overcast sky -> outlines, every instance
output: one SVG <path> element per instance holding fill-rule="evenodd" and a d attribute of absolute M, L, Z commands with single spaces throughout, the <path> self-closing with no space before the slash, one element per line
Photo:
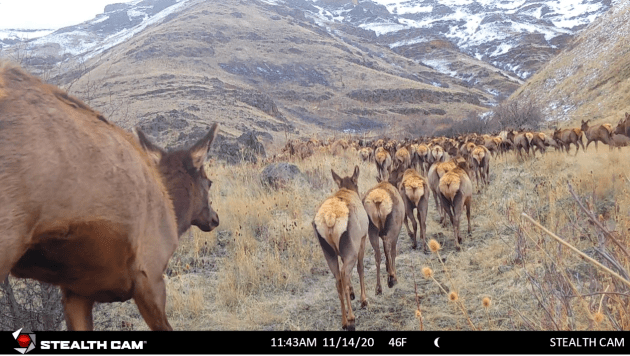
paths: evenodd
<path fill-rule="evenodd" d="M 0 0 L 0 29 L 54 29 L 77 24 L 92 19 L 98 14 L 103 13 L 104 8 L 107 4 L 116 3 L 126 3 L 134 0 Z"/>

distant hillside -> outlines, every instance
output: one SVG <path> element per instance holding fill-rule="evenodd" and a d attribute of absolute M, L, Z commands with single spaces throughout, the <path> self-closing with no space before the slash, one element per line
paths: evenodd
<path fill-rule="evenodd" d="M 211 122 L 220 121 L 224 133 L 235 136 L 253 130 L 269 141 L 280 138 L 311 135 L 322 131 L 356 133 L 372 131 L 399 130 L 406 125 L 430 125 L 433 119 L 449 118 L 462 119 L 472 112 L 486 111 L 494 101 L 493 95 L 468 85 L 463 81 L 417 63 L 380 46 L 338 38 L 307 20 L 301 11 L 256 1 L 229 2 L 192 0 L 178 2 L 161 0 L 160 4 L 176 4 L 179 8 L 165 16 L 153 11 L 148 24 L 140 23 L 117 32 L 113 37 L 118 42 L 109 48 L 106 42 L 98 42 L 78 58 L 88 58 L 71 69 L 50 78 L 103 112 L 114 121 L 126 127 L 140 125 L 162 144 L 186 143 L 200 135 Z M 116 23 L 109 23 L 117 12 L 134 13 L 133 9 L 110 7 L 110 13 L 64 32 L 80 31 L 85 38 L 97 28 L 115 28 Z M 509 79 L 494 72 L 489 65 L 486 74 L 509 83 Z"/>
<path fill-rule="evenodd" d="M 625 112 L 630 112 L 630 5 L 627 1 L 617 5 L 581 32 L 567 48 L 554 58 L 522 87 L 512 95 L 511 100 L 532 96 L 536 99 L 548 120 L 561 126 L 578 125 L 582 119 L 615 124 L 623 117 Z"/>

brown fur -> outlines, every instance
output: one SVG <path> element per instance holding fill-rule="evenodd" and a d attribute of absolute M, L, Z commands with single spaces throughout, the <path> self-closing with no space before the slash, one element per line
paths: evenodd
<path fill-rule="evenodd" d="M 468 233 L 471 234 L 470 215 L 470 211 L 472 199 L 472 184 L 467 173 L 464 169 L 458 167 L 446 173 L 440 180 L 439 187 L 439 195 L 443 208 L 449 217 L 453 226 L 454 230 L 455 245 L 457 250 L 461 250 L 460 244 L 463 242 L 459 229 L 460 217 L 464 207 L 466 207 L 468 222 Z"/>
<path fill-rule="evenodd" d="M 440 221 L 443 223 L 445 218 L 443 210 L 441 208 L 439 197 L 438 195 L 440 178 L 447 172 L 457 167 L 454 159 L 446 162 L 437 162 L 430 167 L 427 178 L 428 183 L 431 191 L 434 197 L 435 205 L 438 212 L 440 216 Z"/>
<path fill-rule="evenodd" d="M 618 148 L 619 150 L 621 147 L 625 147 L 629 145 L 630 145 L 630 137 L 624 135 L 618 134 L 613 134 L 612 137 L 611 141 L 611 145 Z"/>
<path fill-rule="evenodd" d="M 584 132 L 587 139 L 587 142 L 585 146 L 585 151 L 587 150 L 590 143 L 595 142 L 596 151 L 598 148 L 598 141 L 603 143 L 609 145 L 609 149 L 613 149 L 610 143 L 612 139 L 612 127 L 610 124 L 596 125 L 589 127 L 588 122 L 591 120 L 584 121 L 582 120 L 581 130 Z"/>
<path fill-rule="evenodd" d="M 363 258 L 365 249 L 365 242 L 368 232 L 368 217 L 358 194 L 358 187 L 359 167 L 355 166 L 354 174 L 350 177 L 341 178 L 335 172 L 331 170 L 333 178 L 339 189 L 334 195 L 328 198 L 318 207 L 316 215 L 312 223 L 315 235 L 319 242 L 328 265 L 335 277 L 337 290 L 341 305 L 342 321 L 342 329 L 355 330 L 355 318 L 352 310 L 351 301 L 355 298 L 353 289 L 350 282 L 352 268 L 358 261 L 357 270 L 360 279 L 361 301 L 362 308 L 368 305 L 365 291 Z M 341 269 L 338 261 L 340 256 L 342 263 Z"/>
<path fill-rule="evenodd" d="M 359 150 L 359 153 L 361 157 L 364 162 L 372 161 L 373 159 L 373 151 L 371 148 L 367 147 L 364 147 Z"/>
<path fill-rule="evenodd" d="M 421 237 L 424 252 L 427 252 L 426 235 L 426 220 L 428 208 L 429 196 L 429 189 L 427 180 L 421 176 L 418 172 L 413 169 L 407 169 L 404 173 L 401 181 L 398 187 L 401 195 L 405 204 L 405 216 L 404 220 L 407 231 L 412 241 L 412 248 L 416 249 L 417 245 L 416 239 L 417 233 L 417 224 L 420 224 L 420 239 Z M 409 230 L 408 220 L 412 221 L 413 230 Z M 417 222 L 413 212 L 414 208 L 417 212 Z"/>
<path fill-rule="evenodd" d="M 489 172 L 490 160 L 491 156 L 489 150 L 484 146 L 477 146 L 473 151 L 472 155 L 473 157 L 473 171 L 474 169 L 477 185 L 480 179 L 483 184 L 488 185 L 489 183 Z"/>
<path fill-rule="evenodd" d="M 389 171 L 391 167 L 392 163 L 391 155 L 389 153 L 386 149 L 382 147 L 378 147 L 375 152 L 375 162 L 377 167 L 377 171 L 380 178 L 384 180 L 387 180 L 389 176 Z"/>
<path fill-rule="evenodd" d="M 11 65 L 3 63 L 0 67 L 1 89 L 6 95 L 0 101 L 1 122 L 0 129 L 0 213 L 0 280 L 4 280 L 10 271 L 16 277 L 34 279 L 59 286 L 62 292 L 67 328 L 71 330 L 93 330 L 92 309 L 94 302 L 124 301 L 133 298 L 144 319 L 152 330 L 172 330 L 165 313 L 166 291 L 162 275 L 181 235 L 193 224 L 208 232 L 219 224 L 218 216 L 207 202 L 210 183 L 202 166 L 217 131 L 217 125 L 189 150 L 166 153 L 148 141 L 141 131 L 137 131 L 137 137 L 108 122 L 99 114 L 77 99 Z"/>
<path fill-rule="evenodd" d="M 568 154 L 570 149 L 570 145 L 573 144 L 576 146 L 576 151 L 575 156 L 579 151 L 579 146 L 582 146 L 584 152 L 585 150 L 582 138 L 583 134 L 581 128 L 574 128 L 570 129 L 558 129 L 554 131 L 553 136 L 554 139 Z"/>
<path fill-rule="evenodd" d="M 406 147 L 402 147 L 396 151 L 395 156 L 398 165 L 400 165 L 405 169 L 409 168 L 411 165 L 411 156 L 409 152 Z"/>
<path fill-rule="evenodd" d="M 385 181 L 381 181 L 367 192 L 363 200 L 364 206 L 370 220 L 369 231 L 369 237 L 371 245 L 374 249 L 377 269 L 377 277 L 376 294 L 382 294 L 382 289 L 380 279 L 380 262 L 381 260 L 379 242 L 379 237 L 382 238 L 386 260 L 386 269 L 388 273 L 388 287 L 392 288 L 397 282 L 395 263 L 398 236 L 400 232 L 405 212 L 405 206 L 399 191 L 390 183 Z"/>
<path fill-rule="evenodd" d="M 617 134 L 626 135 L 624 136 L 630 137 L 630 115 L 629 113 L 625 113 L 625 118 L 621 120 L 620 120 L 618 124 L 613 132 L 613 134 Z"/>

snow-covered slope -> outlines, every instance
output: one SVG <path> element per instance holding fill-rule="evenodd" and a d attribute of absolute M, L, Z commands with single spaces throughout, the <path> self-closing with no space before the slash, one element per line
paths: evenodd
<path fill-rule="evenodd" d="M 190 0 L 138 0 L 127 3 L 112 4 L 105 6 L 104 12 L 93 19 L 80 24 L 55 30 L 31 30 L 27 31 L 11 30 L 0 30 L 0 48 L 9 52 L 8 57 L 12 56 L 10 51 L 20 51 L 24 53 L 14 54 L 12 58 L 24 58 L 28 65 L 34 66 L 43 65 L 50 66 L 70 58 L 76 61 L 83 62 L 129 39 L 151 25 L 169 20 L 169 16 L 185 7 Z M 21 42 L 22 46 L 14 46 Z"/>
<path fill-rule="evenodd" d="M 527 78 L 561 49 L 573 35 L 586 26 L 620 0 L 518 0 L 514 1 L 498 0 L 360 0 L 356 1 L 330 0 L 267 0 L 268 3 L 283 4 L 303 10 L 319 24 L 330 30 L 342 25 L 339 29 L 358 28 L 364 37 L 390 47 L 395 50 L 401 50 L 435 40 L 445 40 L 451 42 L 462 52 L 500 68 L 514 73 L 523 79 Z M 423 56 L 420 52 L 415 59 L 422 60 L 435 59 L 434 55 Z"/>

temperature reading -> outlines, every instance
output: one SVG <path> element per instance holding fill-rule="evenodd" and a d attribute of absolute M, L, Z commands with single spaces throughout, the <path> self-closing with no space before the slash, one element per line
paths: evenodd
<path fill-rule="evenodd" d="M 406 338 L 392 338 L 389 343 L 392 347 L 401 347 L 405 345 L 407 341 L 406 342 Z"/>

